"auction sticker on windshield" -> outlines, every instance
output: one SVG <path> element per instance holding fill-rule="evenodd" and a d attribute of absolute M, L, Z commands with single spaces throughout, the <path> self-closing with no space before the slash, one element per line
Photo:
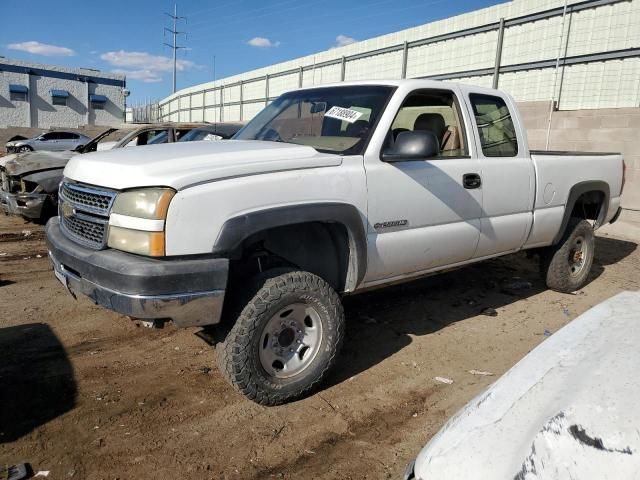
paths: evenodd
<path fill-rule="evenodd" d="M 345 121 L 349 123 L 353 123 L 359 119 L 363 114 L 363 113 L 352 109 L 334 106 L 326 112 L 324 116 L 327 117 Z"/>

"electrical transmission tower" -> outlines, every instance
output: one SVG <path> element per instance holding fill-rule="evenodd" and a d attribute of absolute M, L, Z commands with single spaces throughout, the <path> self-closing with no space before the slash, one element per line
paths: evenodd
<path fill-rule="evenodd" d="M 181 17 L 177 15 L 177 4 L 174 4 L 174 13 L 172 14 L 165 12 L 165 14 L 171 18 L 173 27 L 171 29 L 166 27 L 164 29 L 165 35 L 168 31 L 172 36 L 173 41 L 172 44 L 165 43 L 163 44 L 169 47 L 173 50 L 173 73 L 172 92 L 175 93 L 176 91 L 176 80 L 177 58 L 177 50 L 186 48 L 186 47 L 177 45 L 177 39 L 178 35 L 186 35 L 186 32 L 177 31 L 177 24 L 178 20 L 185 20 L 186 23 L 186 17 Z"/>

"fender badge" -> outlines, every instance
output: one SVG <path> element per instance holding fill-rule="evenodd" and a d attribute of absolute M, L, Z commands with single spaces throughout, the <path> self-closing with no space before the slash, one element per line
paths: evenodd
<path fill-rule="evenodd" d="M 379 229 L 391 228 L 395 227 L 404 226 L 408 225 L 408 220 L 404 219 L 400 220 L 395 220 L 391 221 L 379 222 L 374 224 L 374 229 L 378 230 Z"/>

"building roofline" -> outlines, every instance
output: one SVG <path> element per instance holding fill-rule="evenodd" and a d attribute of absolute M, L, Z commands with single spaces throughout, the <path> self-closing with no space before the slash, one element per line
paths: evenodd
<path fill-rule="evenodd" d="M 125 76 L 120 74 L 113 74 L 94 70 L 79 68 L 71 68 L 42 64 L 28 62 L 4 58 L 0 58 L 0 71 L 4 71 L 13 73 L 37 75 L 51 78 L 87 82 L 120 87 L 124 88 L 126 85 Z"/>

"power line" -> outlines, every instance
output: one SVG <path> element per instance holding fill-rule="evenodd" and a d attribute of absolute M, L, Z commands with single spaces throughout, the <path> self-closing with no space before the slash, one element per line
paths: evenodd
<path fill-rule="evenodd" d="M 172 29 L 164 27 L 164 33 L 168 32 L 172 34 L 173 41 L 172 44 L 165 43 L 163 44 L 173 49 L 173 72 L 172 93 L 176 93 L 176 81 L 177 59 L 177 50 L 186 48 L 185 46 L 181 46 L 177 45 L 177 35 L 186 35 L 186 32 L 177 31 L 177 24 L 178 20 L 185 20 L 186 23 L 186 17 L 181 17 L 177 15 L 177 4 L 174 3 L 174 13 L 172 14 L 165 12 L 163 13 L 172 19 L 173 25 Z"/>

